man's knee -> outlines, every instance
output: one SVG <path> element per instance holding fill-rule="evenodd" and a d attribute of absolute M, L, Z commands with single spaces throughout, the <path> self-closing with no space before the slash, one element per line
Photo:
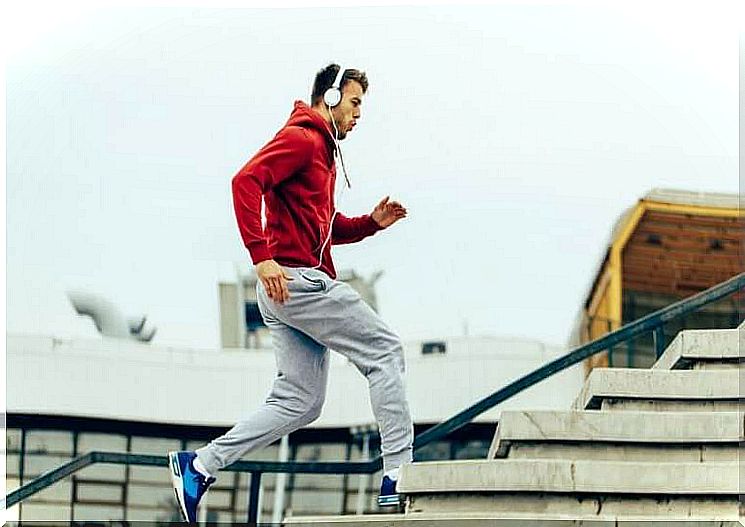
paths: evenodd
<path fill-rule="evenodd" d="M 404 360 L 404 348 L 401 339 L 396 334 L 391 332 L 384 337 L 382 341 L 382 346 L 385 359 L 393 363 L 397 366 L 403 368 Z"/>
<path fill-rule="evenodd" d="M 312 423 L 314 421 L 319 418 L 323 407 L 324 400 L 324 396 L 320 395 L 314 400 L 309 402 L 305 407 L 299 419 L 301 423 L 301 426 Z"/>
<path fill-rule="evenodd" d="M 372 352 L 366 355 L 364 359 L 355 364 L 361 373 L 366 377 L 377 373 L 382 374 L 392 379 L 401 375 L 405 372 L 404 348 L 399 338 L 394 335 L 376 339 L 375 343 L 371 343 Z"/>
<path fill-rule="evenodd" d="M 275 381 L 266 403 L 276 405 L 282 407 L 285 413 L 290 415 L 295 418 L 300 418 L 306 415 L 318 415 L 323 405 L 325 398 L 325 386 L 321 384 L 316 384 L 304 385 L 299 379 L 291 380 L 284 376 L 280 376 Z"/>

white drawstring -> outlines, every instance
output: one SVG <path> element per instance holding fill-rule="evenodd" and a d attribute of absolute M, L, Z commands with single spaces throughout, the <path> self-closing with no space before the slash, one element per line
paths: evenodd
<path fill-rule="evenodd" d="M 337 152 L 341 164 L 347 188 L 351 188 L 351 186 L 346 170 L 340 146 L 338 140 L 338 130 L 336 126 L 335 120 L 328 106 L 326 106 L 328 112 L 334 129 L 334 136 L 332 136 L 335 146 L 335 155 Z M 337 207 L 335 207 L 330 221 L 326 238 L 321 247 L 318 264 L 311 269 L 319 269 L 322 263 L 323 254 L 332 234 L 332 229 L 334 220 L 338 212 Z M 343 186 L 337 200 L 335 197 L 335 203 L 339 203 L 344 190 Z M 336 193 L 335 187 L 331 192 Z"/>

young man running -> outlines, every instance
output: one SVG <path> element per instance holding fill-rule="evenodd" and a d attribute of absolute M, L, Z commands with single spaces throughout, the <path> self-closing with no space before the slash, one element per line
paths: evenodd
<path fill-rule="evenodd" d="M 261 407 L 226 433 L 193 452 L 169 452 L 169 461 L 175 492 L 185 521 L 196 521 L 197 506 L 219 471 L 251 451 L 268 445 L 319 417 L 326 393 L 329 348 L 347 357 L 367 379 L 373 411 L 380 430 L 384 473 L 378 504 L 397 505 L 396 482 L 400 465 L 412 461 L 413 427 L 404 387 L 404 358 L 401 340 L 349 285 L 336 280 L 330 245 L 354 243 L 390 226 L 408 215 L 401 203 L 384 198 L 370 214 L 349 218 L 335 210 L 334 194 L 338 156 L 346 180 L 339 142 L 347 137 L 360 119 L 362 99 L 369 85 L 365 73 L 331 64 L 316 74 L 310 106 L 297 100 L 288 122 L 232 179 L 234 207 L 241 236 L 250 254 L 257 276 L 257 301 L 264 321 L 270 329 L 279 372 L 269 395 Z M 265 205 L 265 228 L 262 224 L 262 197 Z"/>

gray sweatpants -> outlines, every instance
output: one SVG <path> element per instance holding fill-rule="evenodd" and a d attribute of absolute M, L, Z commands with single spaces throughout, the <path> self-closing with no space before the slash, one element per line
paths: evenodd
<path fill-rule="evenodd" d="M 257 282 L 257 295 L 259 308 L 272 336 L 278 372 L 269 396 L 261 407 L 227 432 L 195 452 L 211 475 L 241 458 L 246 453 L 269 444 L 318 418 L 325 398 L 328 374 L 328 347 L 348 358 L 367 379 L 372 407 L 380 432 L 385 472 L 412 460 L 413 427 L 405 392 L 404 379 L 405 368 L 402 344 L 399 338 L 349 285 L 332 279 L 320 270 L 305 268 L 284 268 L 295 279 L 288 282 L 290 298 L 282 305 L 268 298 L 261 282 Z"/>

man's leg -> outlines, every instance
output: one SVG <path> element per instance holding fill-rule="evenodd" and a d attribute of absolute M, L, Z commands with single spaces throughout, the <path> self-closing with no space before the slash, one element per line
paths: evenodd
<path fill-rule="evenodd" d="M 356 291 L 343 282 L 332 280 L 321 271 L 304 269 L 287 269 L 294 278 L 290 283 L 290 301 L 282 305 L 275 303 L 267 297 L 263 287 L 256 288 L 260 303 L 270 303 L 273 314 L 278 320 L 303 332 L 319 343 L 346 356 L 368 380 L 372 409 L 380 428 L 382 453 L 384 458 L 384 471 L 388 472 L 412 460 L 413 426 L 405 392 L 404 377 L 405 365 L 401 340 L 364 301 Z"/>
<path fill-rule="evenodd" d="M 235 462 L 248 452 L 267 445 L 287 434 L 315 420 L 319 416 L 325 396 L 328 372 L 328 353 L 325 347 L 301 332 L 275 320 L 270 313 L 263 313 L 270 329 L 277 362 L 278 373 L 269 396 L 261 407 L 226 433 L 196 451 L 199 460 L 210 474 L 216 475 L 218 470 Z"/>
<path fill-rule="evenodd" d="M 260 303 L 260 308 L 265 321 L 270 328 L 274 344 L 278 373 L 270 393 L 264 404 L 246 419 L 241 421 L 225 434 L 196 451 L 168 452 L 169 469 L 177 503 L 185 521 L 195 522 L 199 503 L 214 480 L 218 470 L 233 463 L 249 451 L 269 444 L 316 419 L 320 413 L 325 396 L 328 368 L 328 353 L 325 347 L 304 333 L 286 325 L 276 318 L 268 307 Z"/>

